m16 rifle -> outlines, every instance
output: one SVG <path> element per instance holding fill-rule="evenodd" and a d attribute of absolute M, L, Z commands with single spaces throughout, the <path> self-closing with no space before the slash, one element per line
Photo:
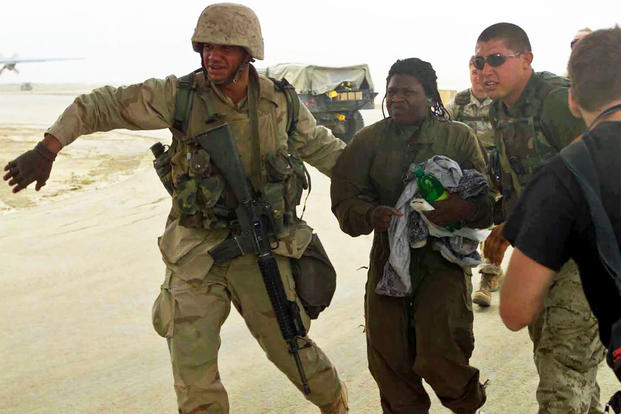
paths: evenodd
<path fill-rule="evenodd" d="M 235 141 L 228 124 L 223 123 L 197 136 L 196 139 L 200 146 L 208 152 L 212 161 L 225 179 L 236 197 L 238 204 L 235 210 L 239 229 L 239 233 L 220 245 L 213 248 L 209 252 L 216 262 L 222 262 L 239 255 L 252 252 L 257 256 L 257 260 L 269 298 L 275 313 L 283 337 L 296 363 L 304 391 L 307 395 L 311 393 L 299 356 L 298 337 L 306 337 L 306 330 L 301 320 L 299 308 L 296 302 L 288 300 L 272 247 L 278 241 L 273 230 L 273 218 L 271 206 L 256 197 L 249 183 L 248 178 L 243 169 Z"/>

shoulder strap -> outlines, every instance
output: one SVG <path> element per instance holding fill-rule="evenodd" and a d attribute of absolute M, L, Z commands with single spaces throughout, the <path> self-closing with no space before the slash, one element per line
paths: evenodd
<path fill-rule="evenodd" d="M 287 132 L 289 136 L 296 130 L 299 117 L 299 108 L 300 102 L 294 87 L 284 78 L 277 80 L 273 78 L 270 78 L 274 83 L 276 85 L 277 89 L 283 92 L 286 98 L 287 106 L 287 114 L 288 118 L 287 125 Z"/>
<path fill-rule="evenodd" d="M 541 114 L 543 107 L 543 103 L 546 97 L 554 90 L 560 87 L 568 88 L 571 85 L 568 79 L 554 74 L 550 72 L 544 71 L 542 72 L 538 72 L 534 74 L 539 84 L 536 90 L 536 94 L 535 96 L 538 103 L 538 107 L 533 117 L 535 131 L 542 131 Z M 558 150 L 561 150 L 555 147 L 549 140 L 547 136 L 543 134 L 547 142 Z"/>
<path fill-rule="evenodd" d="M 177 92 L 175 100 L 175 104 L 173 124 L 173 128 L 183 134 L 186 132 L 191 108 L 194 78 L 195 74 L 201 71 L 203 69 L 198 69 L 178 79 Z"/>
<path fill-rule="evenodd" d="M 599 189 L 599 182 L 592 158 L 585 142 L 582 140 L 564 148 L 560 153 L 563 161 L 576 178 L 587 201 L 595 229 L 598 251 L 605 268 L 616 281 L 619 288 L 621 284 L 621 254 L 619 251 L 617 240 L 608 215 L 605 210 L 601 202 L 601 197 Z"/>
<path fill-rule="evenodd" d="M 460 92 L 455 95 L 455 99 L 454 101 L 456 105 L 462 106 L 466 105 L 470 102 L 471 98 L 469 90 L 465 90 Z"/>
<path fill-rule="evenodd" d="M 456 94 L 454 101 L 457 110 L 455 115 L 454 120 L 462 122 L 466 121 L 465 120 L 463 114 L 466 105 L 470 103 L 470 90 L 466 90 L 460 92 Z"/>
<path fill-rule="evenodd" d="M 307 169 L 297 150 L 293 145 L 291 138 L 295 133 L 299 117 L 300 101 L 293 85 L 292 85 L 284 78 L 277 80 L 273 78 L 268 78 L 273 81 L 277 89 L 283 92 L 285 96 L 287 104 L 287 114 L 288 118 L 287 123 L 288 145 L 288 150 L 291 156 L 298 161 L 301 166 L 304 175 L 306 179 L 306 183 L 308 191 L 303 204 L 302 212 L 299 219 L 302 220 L 304 215 L 308 198 L 312 189 L 311 178 L 310 174 Z"/>

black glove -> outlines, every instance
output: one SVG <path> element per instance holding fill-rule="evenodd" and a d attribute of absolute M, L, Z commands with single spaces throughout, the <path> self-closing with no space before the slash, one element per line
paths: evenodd
<path fill-rule="evenodd" d="M 12 192 L 16 193 L 27 187 L 31 183 L 35 181 L 37 182 L 35 189 L 38 191 L 44 186 L 51 172 L 52 164 L 56 157 L 56 154 L 47 148 L 43 143 L 39 142 L 34 149 L 26 152 L 8 163 L 3 169 L 8 173 L 3 176 L 4 181 L 9 180 L 9 186 L 14 186 Z"/>

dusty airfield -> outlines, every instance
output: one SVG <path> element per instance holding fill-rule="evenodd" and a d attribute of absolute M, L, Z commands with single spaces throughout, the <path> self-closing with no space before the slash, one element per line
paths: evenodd
<path fill-rule="evenodd" d="M 136 133 L 125 131 L 84 136 L 60 153 L 47 185 L 38 193 L 31 188 L 17 195 L 11 194 L 5 182 L 0 182 L 0 244 L 2 321 L 0 393 L 0 413 L 176 413 L 176 403 L 166 344 L 151 328 L 150 310 L 163 278 L 163 267 L 155 241 L 162 230 L 171 201 L 151 169 L 150 145 L 160 139 L 168 142 L 166 131 Z M 380 413 L 379 398 L 375 384 L 367 370 L 362 316 L 365 272 L 372 236 L 353 239 L 342 233 L 329 209 L 329 180 L 313 169 L 313 186 L 305 216 L 320 236 L 340 275 L 333 305 L 314 324 L 310 334 L 331 359 L 349 387 L 351 413 Z M 318 413 L 266 358 L 234 310 L 223 328 L 219 363 L 221 376 L 229 394 L 232 413 Z M 485 413 L 536 413 L 535 389 L 538 380 L 531 357 L 531 344 L 525 330 L 515 334 L 504 328 L 497 314 L 497 294 L 492 307 L 483 311 L 475 306 L 476 347 L 471 363 L 481 369 L 481 379 L 491 379 Z M 40 139 L 43 131 L 71 101 L 73 92 L 21 92 L 4 89 L 0 96 L 0 168 Z M 619 386 L 604 364 L 598 376 L 604 402 Z M 380 111 L 365 111 L 366 124 L 380 119 Z M 446 413 L 428 387 L 433 400 L 432 413 Z"/>

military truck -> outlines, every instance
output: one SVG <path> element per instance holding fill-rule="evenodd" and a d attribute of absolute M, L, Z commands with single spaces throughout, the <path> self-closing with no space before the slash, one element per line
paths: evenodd
<path fill-rule="evenodd" d="M 307 107 L 317 120 L 318 124 L 326 126 L 338 137 L 348 143 L 354 134 L 364 126 L 363 118 L 359 111 L 363 109 L 374 109 L 374 99 L 377 94 L 373 89 L 373 85 L 368 66 L 364 64 L 344 67 L 327 67 L 312 65 L 282 63 L 263 69 L 259 69 L 259 72 L 271 78 L 280 79 L 284 78 L 295 87 L 297 93 L 302 103 Z"/>

